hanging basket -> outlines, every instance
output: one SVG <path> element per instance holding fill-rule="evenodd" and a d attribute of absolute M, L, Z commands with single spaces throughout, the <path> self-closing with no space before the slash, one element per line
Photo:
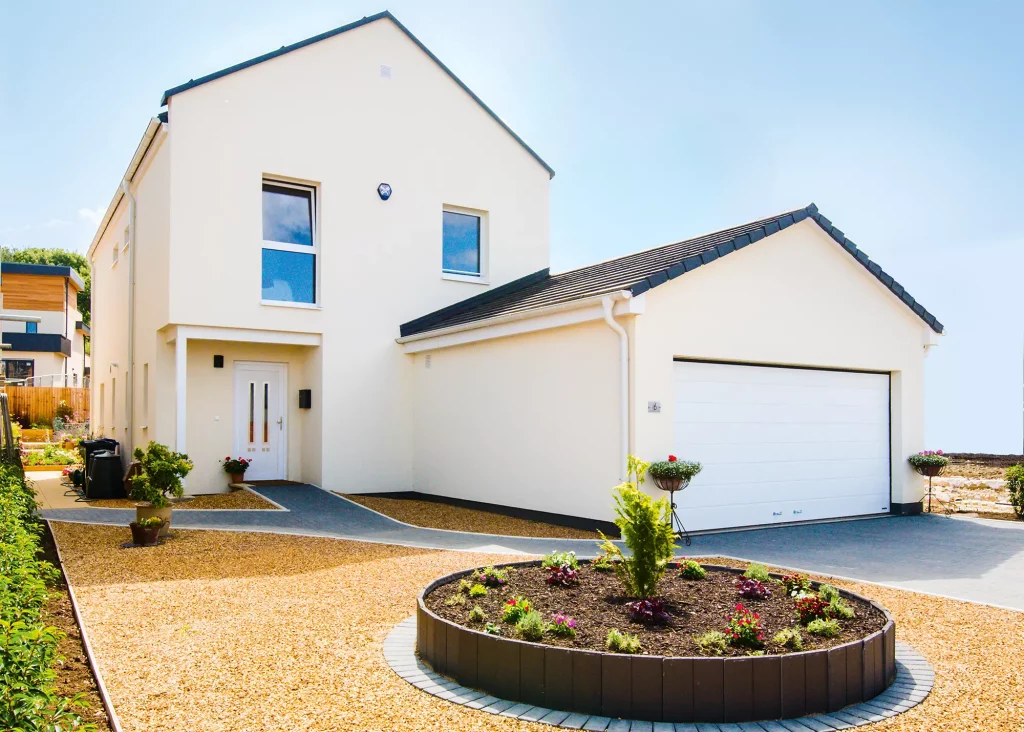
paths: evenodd
<path fill-rule="evenodd" d="M 688 479 L 680 478 L 661 478 L 652 476 L 655 483 L 659 489 L 669 492 L 674 492 L 685 489 L 688 485 L 690 481 Z"/>
<path fill-rule="evenodd" d="M 935 477 L 940 475 L 947 465 L 927 465 L 925 466 L 915 467 L 916 472 L 923 476 L 930 477 Z"/>

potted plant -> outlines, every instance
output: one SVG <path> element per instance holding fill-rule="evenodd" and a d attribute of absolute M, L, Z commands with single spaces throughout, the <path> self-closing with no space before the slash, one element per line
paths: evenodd
<path fill-rule="evenodd" d="M 233 459 L 229 457 L 225 457 L 223 464 L 224 472 L 229 475 L 229 480 L 231 484 L 237 484 L 243 482 L 244 478 L 244 474 L 252 461 L 251 459 L 247 459 L 240 457 Z"/>
<path fill-rule="evenodd" d="M 920 475 L 931 477 L 938 476 L 949 463 L 949 458 L 945 457 L 942 450 L 935 451 L 925 450 L 909 457 L 909 462 Z"/>
<path fill-rule="evenodd" d="M 156 516 L 137 518 L 136 521 L 130 523 L 133 543 L 138 546 L 156 546 L 163 526 L 165 522 L 160 518 Z"/>
<path fill-rule="evenodd" d="M 673 455 L 669 455 L 666 461 L 651 462 L 647 472 L 654 480 L 659 488 L 666 491 L 672 492 L 684 489 L 689 483 L 703 468 L 700 462 L 682 461 Z"/>
<path fill-rule="evenodd" d="M 193 469 L 193 464 L 186 454 L 174 452 L 165 446 L 152 441 L 146 449 L 136 448 L 133 456 L 139 465 L 139 473 L 131 478 L 131 498 L 144 503 L 136 505 L 136 521 L 153 516 L 160 518 L 163 523 L 159 530 L 159 536 L 167 536 L 171 521 L 171 507 L 169 496 L 180 498 L 183 494 L 182 479 Z"/>

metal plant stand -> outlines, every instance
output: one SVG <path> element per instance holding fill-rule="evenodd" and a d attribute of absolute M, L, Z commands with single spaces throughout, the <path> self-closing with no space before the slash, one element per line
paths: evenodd
<path fill-rule="evenodd" d="M 933 477 L 939 476 L 945 468 L 944 464 L 943 466 L 927 466 L 915 469 L 920 475 L 928 477 L 928 514 L 932 513 L 932 506 L 933 488 L 932 481 Z M 946 515 L 952 515 L 954 512 L 955 504 L 948 502 L 943 506 L 943 510 Z"/>
<path fill-rule="evenodd" d="M 661 489 L 669 493 L 671 511 L 670 524 L 676 536 L 684 539 L 685 545 L 690 546 L 692 542 L 691 538 L 676 511 L 677 505 L 674 498 L 676 492 L 683 490 L 689 485 L 690 480 L 673 478 L 669 479 L 660 479 L 655 477 L 654 479 L 657 486 Z"/>

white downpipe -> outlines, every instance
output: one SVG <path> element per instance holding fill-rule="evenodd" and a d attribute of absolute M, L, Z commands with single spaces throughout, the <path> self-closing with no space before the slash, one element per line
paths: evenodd
<path fill-rule="evenodd" d="M 613 317 L 614 299 L 608 295 L 602 299 L 603 316 L 605 323 L 619 336 L 620 400 L 620 453 L 619 468 L 625 472 L 629 451 L 629 345 L 627 332 Z"/>
<path fill-rule="evenodd" d="M 126 461 L 130 462 L 132 458 L 134 431 L 134 393 L 135 359 L 135 273 L 136 245 L 135 238 L 136 200 L 131 191 L 129 178 L 125 177 L 122 182 L 122 189 L 128 200 L 128 240 L 127 244 L 129 251 L 128 322 L 128 362 L 126 390 L 126 412 L 127 430 L 124 453 Z M 114 246 L 118 246 L 115 240 Z"/>

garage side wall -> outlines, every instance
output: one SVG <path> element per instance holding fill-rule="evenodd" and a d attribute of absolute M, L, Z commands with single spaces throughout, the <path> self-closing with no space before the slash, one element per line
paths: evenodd
<path fill-rule="evenodd" d="M 663 459 L 673 446 L 673 359 L 677 357 L 746 363 L 880 371 L 891 373 L 892 503 L 911 503 L 921 499 L 923 483 L 906 462 L 906 456 L 923 448 L 923 367 L 928 327 L 808 219 L 646 293 L 646 313 L 636 318 L 634 352 L 634 451 L 645 459 Z M 661 401 L 661 413 L 648 413 L 647 402 Z"/>
<path fill-rule="evenodd" d="M 415 354 L 414 358 L 414 487 L 419 492 L 600 520 L 612 520 L 611 488 L 619 482 L 619 366 L 617 337 L 604 323 L 592 323 Z"/>

